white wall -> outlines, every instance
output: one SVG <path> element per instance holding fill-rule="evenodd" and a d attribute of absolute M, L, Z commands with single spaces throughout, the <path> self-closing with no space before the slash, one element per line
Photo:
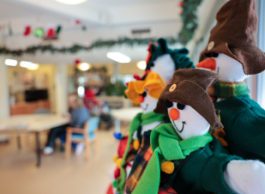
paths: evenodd
<path fill-rule="evenodd" d="M 0 56 L 0 119 L 2 118 L 6 118 L 10 115 L 9 102 L 9 97 L 8 82 L 8 78 L 7 67 L 4 62 L 5 60 L 5 56 L 1 55 Z"/>

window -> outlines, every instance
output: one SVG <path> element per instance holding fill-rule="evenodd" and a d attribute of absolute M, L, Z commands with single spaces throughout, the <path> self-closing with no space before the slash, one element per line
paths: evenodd
<path fill-rule="evenodd" d="M 258 41 L 258 45 L 260 49 L 264 52 L 265 52 L 265 1 L 263 0 L 259 0 L 259 24 Z M 257 77 L 257 101 L 264 109 L 265 107 L 265 72 L 261 72 Z M 265 64 L 265 61 L 264 62 Z"/>

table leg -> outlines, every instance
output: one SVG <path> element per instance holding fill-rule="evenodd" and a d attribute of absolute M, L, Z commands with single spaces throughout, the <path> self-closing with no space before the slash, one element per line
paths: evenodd
<path fill-rule="evenodd" d="M 35 133 L 36 137 L 36 150 L 37 158 L 37 162 L 36 166 L 39 167 L 40 167 L 41 163 L 41 150 L 40 145 L 39 132 L 37 132 Z"/>
<path fill-rule="evenodd" d="M 21 140 L 20 135 L 17 135 L 17 144 L 19 151 L 21 148 Z"/>

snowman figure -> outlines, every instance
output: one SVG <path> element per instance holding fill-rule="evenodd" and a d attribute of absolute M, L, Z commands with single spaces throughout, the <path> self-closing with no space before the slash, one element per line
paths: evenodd
<path fill-rule="evenodd" d="M 223 137 L 227 144 L 227 150 L 232 154 L 237 155 L 245 159 L 257 159 L 265 162 L 265 111 L 261 108 L 259 104 L 250 98 L 248 88 L 244 81 L 248 76 L 262 72 L 265 68 L 265 55 L 257 46 L 255 39 L 255 33 L 257 29 L 257 24 L 258 18 L 255 9 L 255 0 L 230 0 L 221 8 L 217 14 L 217 25 L 212 29 L 211 34 L 207 48 L 201 53 L 200 62 L 196 67 L 210 70 L 219 74 L 219 81 L 209 88 L 208 93 L 214 100 L 214 105 L 216 109 L 220 110 L 220 115 L 224 128 L 225 136 Z"/>
<path fill-rule="evenodd" d="M 131 170 L 132 164 L 134 157 L 133 155 L 130 155 L 130 157 L 127 157 L 124 165 L 123 166 L 123 167 L 121 166 L 123 157 L 127 147 L 128 141 L 128 135 L 124 136 L 123 135 L 120 137 L 119 144 L 117 150 L 117 156 L 116 154 L 113 158 L 113 160 L 115 164 L 114 168 L 112 169 L 110 174 L 110 178 L 113 183 L 114 184 L 110 184 L 108 189 L 107 194 L 116 194 L 117 192 L 117 188 L 112 186 L 117 184 L 117 180 L 121 175 L 121 171 L 122 167 L 125 171 L 126 175 L 128 175 Z M 131 144 L 128 152 L 131 152 L 133 148 Z"/>
<path fill-rule="evenodd" d="M 116 177 L 116 193 L 124 194 L 125 181 L 129 174 L 131 169 L 134 169 L 134 165 L 135 157 L 138 151 L 141 152 L 140 147 L 143 148 L 143 147 L 148 149 L 150 146 L 147 141 L 141 140 L 150 137 L 150 131 L 162 123 L 169 120 L 166 116 L 162 114 L 158 114 L 153 112 L 156 106 L 159 97 L 162 91 L 166 85 L 165 81 L 156 73 L 154 72 L 147 71 L 143 77 L 134 76 L 138 79 L 136 81 L 132 81 L 128 83 L 128 88 L 125 92 L 126 97 L 136 104 L 140 104 L 143 112 L 136 115 L 131 123 L 128 136 L 128 140 L 126 148 L 121 161 L 120 167 L 120 176 Z M 144 142 L 144 144 L 141 143 Z"/>
<path fill-rule="evenodd" d="M 173 74 L 176 69 L 183 68 L 194 68 L 193 64 L 187 56 L 188 50 L 184 48 L 172 50 L 168 48 L 166 40 L 161 38 L 155 43 L 149 45 L 149 54 L 147 58 L 147 66 L 146 71 L 157 72 L 168 84 L 172 78 Z M 136 131 L 133 136 L 134 141 L 134 145 L 138 146 L 141 145 L 136 156 L 133 164 L 132 169 L 126 182 L 126 193 L 128 194 L 132 193 L 140 179 L 152 155 L 152 150 L 150 146 L 150 137 L 151 131 L 149 130 L 154 128 L 161 124 L 161 122 L 154 122 L 147 125 L 143 125 L 142 128 L 141 134 L 139 134 L 139 131 Z M 154 110 L 156 106 L 157 102 L 157 98 L 153 98 L 146 90 L 144 93 L 140 94 L 139 100 L 144 113 L 150 112 Z M 164 191 L 159 191 L 161 194 L 165 192 L 175 193 L 173 189 L 168 188 Z M 142 138 L 141 142 L 140 144 L 138 140 Z"/>
<path fill-rule="evenodd" d="M 173 74 L 177 69 L 186 68 L 194 68 L 193 64 L 187 56 L 189 52 L 186 48 L 172 50 L 172 49 L 168 48 L 167 42 L 165 39 L 161 38 L 156 42 L 150 44 L 148 50 L 149 54 L 146 60 L 147 65 L 146 70 L 150 70 L 159 74 L 166 83 L 168 83 L 171 81 Z"/>
<path fill-rule="evenodd" d="M 151 145 L 153 154 L 144 172 L 140 181 L 133 192 L 133 194 L 151 193 L 154 194 L 161 190 L 171 187 L 179 194 L 195 194 L 193 193 L 208 194 L 212 193 L 221 194 L 231 194 L 235 193 L 244 194 L 265 194 L 265 165 L 258 161 L 249 160 L 245 161 L 240 157 L 227 154 L 217 139 L 208 133 L 210 127 L 217 129 L 222 127 L 207 91 L 208 87 L 218 79 L 218 75 L 210 71 L 206 71 L 198 69 L 183 69 L 175 71 L 172 81 L 163 91 L 159 99 L 155 112 L 168 115 L 172 123 L 162 124 L 153 130 L 151 134 Z"/>

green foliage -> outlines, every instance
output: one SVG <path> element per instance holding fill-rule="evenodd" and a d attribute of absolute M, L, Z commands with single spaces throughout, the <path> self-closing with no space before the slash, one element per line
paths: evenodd
<path fill-rule="evenodd" d="M 118 45 L 126 45 L 132 47 L 136 45 L 148 45 L 150 41 L 151 42 L 154 42 L 158 39 L 154 38 L 129 38 L 123 37 L 125 38 L 120 38 L 117 40 L 98 40 L 94 42 L 89 46 L 84 46 L 76 44 L 70 47 L 66 48 L 67 47 L 58 48 L 51 45 L 47 45 L 31 46 L 25 49 L 20 49 L 12 50 L 4 47 L 0 48 L 0 54 L 10 55 L 15 56 L 22 56 L 23 54 L 27 54 L 34 55 L 38 52 L 44 53 L 47 52 L 54 54 L 60 53 L 65 54 L 67 53 L 74 54 L 80 51 L 91 51 L 95 49 L 106 48 L 111 48 Z M 174 44 L 177 42 L 177 38 L 171 37 L 166 38 L 168 44 Z"/>
<path fill-rule="evenodd" d="M 110 83 L 105 87 L 105 92 L 107 96 L 123 96 L 125 91 L 128 88 L 120 81 L 118 81 L 118 82 L 114 84 Z"/>
<path fill-rule="evenodd" d="M 179 38 L 178 41 L 184 45 L 185 45 L 189 42 L 188 41 L 192 39 L 196 30 L 198 25 L 197 20 L 197 15 L 196 11 L 197 11 L 199 5 L 201 4 L 202 0 L 183 0 L 182 3 L 183 6 L 182 7 L 183 12 L 181 15 L 181 17 L 183 21 L 183 25 L 182 29 L 179 34 Z"/>

